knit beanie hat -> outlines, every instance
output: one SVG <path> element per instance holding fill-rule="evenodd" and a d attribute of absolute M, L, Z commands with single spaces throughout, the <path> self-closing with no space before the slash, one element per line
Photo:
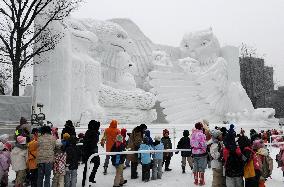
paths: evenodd
<path fill-rule="evenodd" d="M 116 141 L 121 142 L 123 142 L 123 136 L 119 134 L 118 134 L 116 138 Z"/>
<path fill-rule="evenodd" d="M 63 135 L 63 139 L 66 140 L 67 140 L 71 137 L 70 136 L 68 133 L 64 133 Z"/>
<path fill-rule="evenodd" d="M 4 148 L 4 145 L 1 141 L 0 143 L 0 150 L 1 152 Z"/>
<path fill-rule="evenodd" d="M 161 137 L 159 136 L 155 136 L 154 140 L 157 141 L 161 141 Z"/>
<path fill-rule="evenodd" d="M 201 130 L 203 128 L 203 124 L 201 122 L 197 122 L 195 125 L 195 127 L 196 129 Z"/>
<path fill-rule="evenodd" d="M 20 144 L 26 144 L 26 137 L 22 136 L 18 136 L 17 138 L 17 142 Z"/>
<path fill-rule="evenodd" d="M 169 130 L 168 129 L 164 129 L 163 132 L 163 136 L 165 136 L 165 134 L 169 134 Z"/>
<path fill-rule="evenodd" d="M 20 125 L 27 124 L 27 120 L 23 117 L 21 117 L 20 120 Z"/>

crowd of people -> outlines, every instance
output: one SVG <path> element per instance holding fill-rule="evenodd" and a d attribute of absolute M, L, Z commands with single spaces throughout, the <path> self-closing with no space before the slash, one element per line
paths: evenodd
<path fill-rule="evenodd" d="M 120 187 L 127 183 L 123 175 L 124 169 L 130 167 L 132 179 L 138 179 L 138 165 L 142 164 L 142 181 L 147 182 L 154 180 L 162 179 L 163 172 L 170 172 L 171 157 L 175 154 L 180 154 L 175 150 L 168 152 L 151 152 L 151 150 L 169 150 L 173 149 L 169 130 L 164 129 L 161 136 L 151 137 L 151 133 L 145 124 L 141 124 L 128 133 L 126 128 L 119 129 L 118 121 L 112 120 L 108 128 L 104 130 L 100 140 L 100 122 L 93 120 L 89 122 L 87 131 L 77 135 L 75 128 L 70 120 L 66 121 L 64 128 L 59 136 L 58 128 L 47 126 L 32 129 L 25 119 L 21 117 L 20 124 L 16 128 L 14 136 L 15 143 L 9 142 L 9 135 L 5 134 L 0 136 L 0 173 L 1 187 L 8 186 L 8 176 L 10 165 L 16 173 L 15 187 L 29 186 L 60 187 L 75 187 L 77 183 L 77 171 L 80 163 L 84 164 L 82 186 L 85 186 L 86 179 L 91 183 L 96 183 L 96 174 L 100 164 L 100 156 L 95 156 L 90 160 L 93 165 L 89 176 L 87 176 L 87 162 L 90 156 L 98 152 L 98 145 L 104 147 L 107 152 L 115 152 L 112 156 L 106 155 L 103 165 L 103 174 L 107 176 L 110 160 L 112 165 L 116 170 L 113 187 Z M 282 135 L 283 131 L 272 130 L 257 132 L 254 129 L 250 130 L 250 137 L 247 137 L 243 128 L 238 135 L 235 130 L 235 126 L 231 124 L 229 129 L 216 127 L 210 131 L 207 120 L 195 124 L 195 129 L 183 131 L 183 136 L 178 143 L 176 149 L 182 149 L 181 154 L 181 173 L 186 173 L 186 165 L 187 161 L 194 176 L 194 185 L 205 185 L 205 175 L 206 168 L 212 168 L 213 174 L 212 187 L 241 187 L 245 186 L 254 187 L 264 187 L 267 179 L 271 176 L 273 168 L 273 161 L 265 144 L 269 142 L 283 142 L 283 136 L 275 137 L 271 135 Z M 278 166 L 282 168 L 284 177 L 284 145 L 280 144 L 280 151 L 276 158 Z M 142 151 L 141 153 L 131 154 L 118 154 L 126 151 Z M 53 176 L 51 185 L 51 176 Z"/>

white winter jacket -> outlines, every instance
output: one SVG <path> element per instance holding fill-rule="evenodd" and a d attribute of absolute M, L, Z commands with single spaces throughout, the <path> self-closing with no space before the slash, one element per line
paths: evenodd
<path fill-rule="evenodd" d="M 219 151 L 219 148 L 218 143 L 214 142 L 216 143 L 213 143 L 210 147 L 210 154 L 213 159 L 212 159 L 211 163 L 211 167 L 217 169 L 221 169 L 222 167 L 222 162 L 219 161 L 219 159 L 221 155 Z"/>
<path fill-rule="evenodd" d="M 27 149 L 22 149 L 18 147 L 14 147 L 12 151 L 11 152 L 11 157 L 12 169 L 15 171 L 25 170 L 27 168 L 26 164 L 27 158 Z"/>

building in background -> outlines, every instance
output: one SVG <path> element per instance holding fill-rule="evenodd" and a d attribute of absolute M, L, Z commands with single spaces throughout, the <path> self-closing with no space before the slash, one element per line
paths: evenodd
<path fill-rule="evenodd" d="M 276 114 L 275 117 L 278 118 L 284 118 L 284 86 L 280 86 L 282 87 L 278 87 L 278 90 L 274 90 L 272 95 L 271 102 L 271 107 L 275 109 L 276 110 Z M 283 122 L 284 124 L 284 121 Z"/>
<path fill-rule="evenodd" d="M 273 90 L 274 92 L 273 71 L 273 67 L 269 67 L 265 65 L 264 59 L 247 56 L 245 57 L 241 57 L 240 60 L 240 67 L 241 75 L 240 73 L 241 81 L 241 82 L 253 104 L 254 108 L 260 108 L 271 107 L 272 98 Z"/>

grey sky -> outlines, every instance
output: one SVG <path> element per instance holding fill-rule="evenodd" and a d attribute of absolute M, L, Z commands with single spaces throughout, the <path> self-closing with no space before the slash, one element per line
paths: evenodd
<path fill-rule="evenodd" d="M 156 43 L 166 44 L 174 46 L 178 46 L 182 37 L 185 32 L 207 28 L 212 26 L 214 32 L 222 45 L 228 44 L 238 46 L 243 42 L 256 47 L 259 54 L 266 54 L 265 59 L 267 64 L 273 66 L 275 70 L 275 80 L 280 82 L 284 86 L 284 24 L 283 20 L 284 16 L 284 0 L 188 0 L 83 0 L 85 1 L 77 12 L 72 15 L 75 17 L 89 17 L 102 20 L 113 18 L 131 18 L 151 40 Z"/>

